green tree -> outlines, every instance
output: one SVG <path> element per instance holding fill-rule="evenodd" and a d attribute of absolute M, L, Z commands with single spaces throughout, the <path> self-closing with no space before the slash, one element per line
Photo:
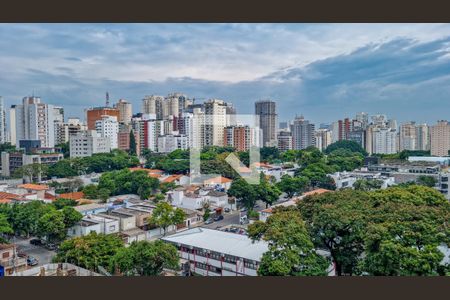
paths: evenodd
<path fill-rule="evenodd" d="M 290 198 L 297 194 L 302 194 L 310 184 L 309 179 L 306 177 L 292 177 L 288 175 L 284 175 L 283 177 L 282 175 L 281 181 L 277 184 L 279 188 L 281 191 L 286 193 L 289 198 Z"/>
<path fill-rule="evenodd" d="M 59 198 L 54 201 L 53 201 L 52 205 L 55 206 L 56 209 L 61 209 L 65 207 L 72 207 L 77 205 L 77 201 L 70 199 Z"/>
<path fill-rule="evenodd" d="M 374 179 L 357 179 L 353 185 L 353 188 L 356 190 L 367 191 L 379 189 L 382 187 L 383 183 L 383 181 L 382 180 Z"/>
<path fill-rule="evenodd" d="M 259 185 L 256 187 L 258 195 L 258 199 L 262 201 L 266 204 L 266 207 L 268 207 L 277 201 L 281 193 L 277 186 L 270 184 L 268 180 L 265 177 L 263 173 L 261 173 Z"/>
<path fill-rule="evenodd" d="M 62 153 L 63 153 L 64 158 L 69 158 L 70 154 L 70 147 L 69 142 L 64 142 L 66 143 L 61 143 L 57 145 L 55 145 L 55 148 L 60 148 Z"/>
<path fill-rule="evenodd" d="M 329 251 L 336 267 L 336 271 L 338 275 L 353 275 L 357 273 L 357 268 L 361 256 L 364 252 L 365 235 L 367 228 L 367 218 L 370 214 L 369 196 L 365 192 L 350 190 L 341 190 L 336 192 L 332 192 L 306 197 L 299 202 L 298 206 L 304 220 L 306 221 L 308 230 L 314 244 L 318 248 L 325 249 Z"/>
<path fill-rule="evenodd" d="M 14 177 L 21 177 L 29 181 L 30 182 L 36 182 L 36 180 L 46 176 L 48 171 L 48 167 L 45 165 L 37 163 L 32 163 L 34 164 L 25 165 L 15 170 L 14 175 Z"/>
<path fill-rule="evenodd" d="M 325 154 L 329 154 L 334 151 L 338 149 L 346 149 L 351 151 L 352 152 L 358 152 L 364 156 L 365 156 L 369 155 L 367 153 L 357 142 L 348 140 L 340 140 L 329 145 L 325 150 Z"/>
<path fill-rule="evenodd" d="M 157 276 L 161 274 L 164 268 L 173 269 L 178 269 L 179 265 L 179 259 L 177 249 L 172 245 L 159 240 L 152 242 L 146 241 L 134 242 L 128 247 L 119 249 L 112 259 L 111 264 L 111 269 L 118 270 L 123 274 L 129 276 Z"/>
<path fill-rule="evenodd" d="M 130 141 L 129 154 L 132 155 L 136 155 L 137 151 L 136 146 L 136 142 L 134 132 L 132 129 L 130 132 L 130 138 L 129 136 Z"/>
<path fill-rule="evenodd" d="M 45 237 L 47 241 L 52 242 L 58 242 L 62 240 L 66 237 L 66 227 L 64 221 L 64 215 L 59 211 L 55 210 L 51 210 L 40 217 L 37 223 L 37 234 L 40 238 Z"/>
<path fill-rule="evenodd" d="M 249 237 L 253 240 L 266 240 L 269 244 L 269 250 L 264 253 L 258 270 L 258 274 L 264 276 L 301 276 L 310 275 L 322 276 L 327 274 L 326 270 L 329 265 L 328 260 L 317 254 L 315 250 L 304 223 L 296 209 L 278 210 L 264 222 L 258 221 L 248 226 Z"/>
<path fill-rule="evenodd" d="M 97 199 L 98 197 L 98 190 L 97 185 L 91 184 L 90 185 L 86 185 L 83 189 L 84 197 L 86 197 L 88 199 Z"/>
<path fill-rule="evenodd" d="M 417 184 L 429 187 L 435 187 L 437 183 L 437 179 L 432 176 L 431 176 L 422 175 L 417 178 Z"/>
<path fill-rule="evenodd" d="M 5 241 L 4 236 L 5 238 L 5 235 L 13 234 L 14 232 L 12 227 L 8 221 L 6 214 L 0 213 L 0 242 L 4 242 Z"/>
<path fill-rule="evenodd" d="M 114 257 L 119 250 L 124 248 L 124 242 L 116 235 L 111 235 L 97 234 L 96 232 L 92 232 L 86 236 L 69 239 L 61 243 L 57 254 L 53 261 L 58 262 L 66 262 L 74 264 L 78 266 L 92 270 L 97 270 L 98 266 L 106 267 L 110 266 L 111 257 Z"/>
<path fill-rule="evenodd" d="M 83 218 L 82 214 L 77 211 L 72 207 L 68 206 L 62 208 L 61 212 L 63 216 L 63 221 L 65 228 L 66 229 L 67 229 L 73 226 Z"/>
<path fill-rule="evenodd" d="M 179 208 L 172 207 L 169 203 L 165 202 L 158 202 L 149 219 L 149 223 L 161 227 L 164 231 L 164 236 L 166 233 L 166 231 L 169 226 L 179 224 L 183 222 L 185 218 L 185 214 L 183 210 Z"/>
<path fill-rule="evenodd" d="M 230 188 L 227 192 L 229 197 L 234 197 L 242 203 L 247 209 L 252 210 L 254 207 L 258 198 L 258 190 L 255 186 L 251 185 L 246 181 L 242 178 L 238 178 L 232 182 Z"/>

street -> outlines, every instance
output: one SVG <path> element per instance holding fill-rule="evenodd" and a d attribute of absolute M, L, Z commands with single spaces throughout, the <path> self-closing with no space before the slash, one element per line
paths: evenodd
<path fill-rule="evenodd" d="M 239 211 L 233 211 L 229 213 L 223 213 L 224 219 L 210 224 L 205 225 L 201 226 L 207 228 L 212 229 L 216 229 L 217 227 L 221 227 L 234 224 L 239 224 Z"/>
<path fill-rule="evenodd" d="M 24 253 L 37 259 L 39 262 L 38 266 L 44 265 L 52 262 L 52 258 L 56 255 L 55 251 L 51 251 L 41 246 L 38 246 L 30 244 L 29 242 L 32 238 L 27 239 L 23 238 L 15 237 L 13 241 L 16 245 L 18 247 L 18 251 L 22 253 Z"/>

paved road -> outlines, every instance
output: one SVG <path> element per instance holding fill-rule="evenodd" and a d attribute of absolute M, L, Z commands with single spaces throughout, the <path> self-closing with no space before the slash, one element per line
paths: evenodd
<path fill-rule="evenodd" d="M 216 229 L 217 227 L 221 227 L 233 224 L 239 224 L 240 219 L 239 212 L 240 211 L 234 211 L 230 213 L 223 213 L 224 217 L 224 219 L 220 221 L 214 222 L 210 224 L 204 225 L 202 227 L 213 229 Z"/>
<path fill-rule="evenodd" d="M 40 246 L 32 245 L 28 242 L 32 239 L 31 238 L 27 239 L 23 238 L 19 238 L 15 237 L 14 243 L 18 246 L 20 252 L 23 252 L 30 256 L 37 258 L 39 262 L 38 266 L 46 264 L 51 263 L 52 258 L 56 255 L 55 251 L 51 251 L 45 248 Z"/>

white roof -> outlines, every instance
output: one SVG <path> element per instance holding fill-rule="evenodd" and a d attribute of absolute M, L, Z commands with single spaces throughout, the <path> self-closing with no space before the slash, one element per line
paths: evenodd
<path fill-rule="evenodd" d="M 198 227 L 162 238 L 162 240 L 178 244 L 186 245 L 234 256 L 257 261 L 260 261 L 263 254 L 268 251 L 268 244 L 264 241 L 257 241 L 253 242 L 250 238 L 245 235 L 238 234 Z"/>

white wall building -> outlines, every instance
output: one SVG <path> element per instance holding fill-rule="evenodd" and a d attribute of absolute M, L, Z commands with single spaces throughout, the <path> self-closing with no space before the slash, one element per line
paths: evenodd
<path fill-rule="evenodd" d="M 110 139 L 105 137 L 101 137 L 96 131 L 92 130 L 86 130 L 88 131 L 83 131 L 75 135 L 70 136 L 70 157 L 83 157 L 90 156 L 96 153 L 109 153 L 111 150 Z"/>
<path fill-rule="evenodd" d="M 55 114 L 53 105 L 41 103 L 41 98 L 32 96 L 33 97 L 23 97 L 23 105 L 16 105 L 11 108 L 11 120 L 16 121 L 11 126 L 11 137 L 15 137 L 15 144 L 18 145 L 20 140 L 41 140 L 41 147 L 54 147 L 55 138 L 54 136 L 55 130 L 54 118 Z"/>
<path fill-rule="evenodd" d="M 374 128 L 372 132 L 372 145 L 373 153 L 384 154 L 392 154 L 397 153 L 397 131 L 393 129 L 389 128 Z"/>
<path fill-rule="evenodd" d="M 116 116 L 108 116 L 104 115 L 106 116 L 102 116 L 101 120 L 97 120 L 95 124 L 96 124 L 96 130 L 98 134 L 102 137 L 107 138 L 110 140 L 110 145 L 111 149 L 117 149 L 118 147 L 118 143 L 119 123 Z"/>
<path fill-rule="evenodd" d="M 184 135 L 163 135 L 165 136 L 160 136 L 157 138 L 158 142 L 158 152 L 163 153 L 169 153 L 178 149 L 185 150 L 189 149 L 189 145 L 188 138 Z"/>
<path fill-rule="evenodd" d="M 6 116 L 4 102 L 3 98 L 0 95 L 0 143 L 4 143 L 7 142 L 6 125 Z"/>
<path fill-rule="evenodd" d="M 177 248 L 181 259 L 187 261 L 190 267 L 191 272 L 199 275 L 208 276 L 257 276 L 257 272 L 262 256 L 268 249 L 268 244 L 264 241 L 258 241 L 254 242 L 248 237 L 244 235 L 197 227 L 162 238 L 163 241 L 173 244 Z"/>

